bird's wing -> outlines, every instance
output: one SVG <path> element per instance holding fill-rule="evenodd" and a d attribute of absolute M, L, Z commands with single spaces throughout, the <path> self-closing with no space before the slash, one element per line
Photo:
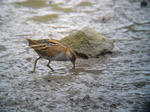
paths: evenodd
<path fill-rule="evenodd" d="M 46 43 L 35 45 L 30 45 L 29 47 L 34 49 L 37 53 L 39 53 L 43 56 L 54 57 L 54 56 L 59 54 L 60 52 L 64 52 L 65 54 L 65 47 L 61 46 L 59 43 L 49 42 L 47 43 Z"/>

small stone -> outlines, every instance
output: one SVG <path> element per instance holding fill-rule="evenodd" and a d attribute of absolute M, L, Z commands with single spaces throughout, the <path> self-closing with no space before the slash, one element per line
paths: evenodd
<path fill-rule="evenodd" d="M 11 106 L 18 105 L 17 102 L 11 100 L 5 103 L 6 106 Z"/>
<path fill-rule="evenodd" d="M 0 45 L 0 51 L 5 51 L 6 49 L 7 48 L 3 45 Z"/>
<path fill-rule="evenodd" d="M 141 2 L 141 7 L 146 7 L 148 5 L 147 1 L 143 0 Z"/>
<path fill-rule="evenodd" d="M 71 48 L 73 50 L 74 50 L 77 55 L 78 56 L 82 58 L 86 58 L 84 59 L 91 58 L 97 58 L 101 55 L 104 55 L 108 53 L 111 53 L 114 46 L 113 45 L 113 41 L 110 40 L 105 37 L 100 33 L 94 30 L 92 30 L 88 28 L 84 28 L 80 30 L 75 33 L 65 37 L 59 41 L 65 44 Z"/>

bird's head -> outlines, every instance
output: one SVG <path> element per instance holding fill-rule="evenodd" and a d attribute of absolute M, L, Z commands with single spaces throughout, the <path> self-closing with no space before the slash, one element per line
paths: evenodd
<path fill-rule="evenodd" d="M 70 49 L 68 49 L 66 53 L 67 56 L 69 61 L 71 61 L 73 65 L 73 68 L 75 68 L 75 62 L 77 57 L 74 51 Z"/>

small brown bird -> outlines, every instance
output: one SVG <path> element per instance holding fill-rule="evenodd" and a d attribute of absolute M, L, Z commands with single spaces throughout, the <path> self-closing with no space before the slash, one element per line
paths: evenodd
<path fill-rule="evenodd" d="M 73 65 L 73 68 L 75 68 L 76 55 L 75 52 L 65 45 L 55 40 L 46 39 L 34 40 L 26 38 L 27 39 L 29 43 L 29 47 L 34 49 L 39 56 L 40 57 L 35 60 L 33 72 L 35 72 L 36 68 L 36 64 L 37 62 L 40 58 L 44 58 L 50 61 L 47 63 L 47 67 L 48 67 L 53 71 L 54 71 L 49 64 L 50 64 L 50 62 L 54 60 L 59 61 L 71 61 Z"/>

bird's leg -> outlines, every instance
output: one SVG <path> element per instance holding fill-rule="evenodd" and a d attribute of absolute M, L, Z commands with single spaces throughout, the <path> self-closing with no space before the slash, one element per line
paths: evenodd
<path fill-rule="evenodd" d="M 75 69 L 75 62 L 72 62 L 73 66 L 72 70 L 73 69 Z"/>
<path fill-rule="evenodd" d="M 53 72 L 54 70 L 49 66 L 51 65 L 49 65 L 51 61 L 49 60 L 48 64 L 47 62 L 47 67 L 49 67 Z"/>
<path fill-rule="evenodd" d="M 36 69 L 36 65 L 37 61 L 42 57 L 40 57 L 36 59 L 34 65 L 33 71 L 34 73 Z"/>
<path fill-rule="evenodd" d="M 75 72 L 75 62 L 72 62 L 73 66 L 71 70 L 70 68 L 70 72 Z"/>

